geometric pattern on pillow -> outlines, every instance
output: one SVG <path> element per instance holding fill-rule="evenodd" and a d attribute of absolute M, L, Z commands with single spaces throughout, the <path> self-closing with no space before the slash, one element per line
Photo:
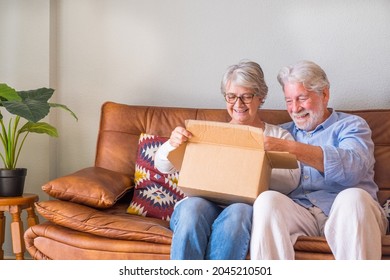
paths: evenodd
<path fill-rule="evenodd" d="M 162 173 L 154 167 L 154 160 L 155 154 L 158 149 L 169 138 L 142 133 L 139 139 L 135 168 L 134 181 L 135 185 L 133 197 L 127 210 L 127 213 L 156 218 L 169 221 L 173 211 L 175 203 L 184 198 L 185 194 L 180 189 L 177 185 L 179 173 L 165 174 Z"/>
<path fill-rule="evenodd" d="M 383 208 L 384 210 L 388 220 L 388 224 L 387 233 L 390 233 L 390 199 L 389 199 L 384 203 Z"/>

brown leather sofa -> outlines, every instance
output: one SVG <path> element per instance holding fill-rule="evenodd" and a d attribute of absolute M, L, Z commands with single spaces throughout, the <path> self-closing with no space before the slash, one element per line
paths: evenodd
<path fill-rule="evenodd" d="M 46 222 L 30 227 L 25 233 L 26 249 L 34 259 L 169 259 L 171 239 L 172 234 L 166 221 L 126 213 L 132 193 L 134 167 L 139 136 L 141 132 L 168 137 L 175 126 L 183 124 L 185 119 L 196 119 L 226 122 L 230 119 L 225 109 L 168 108 L 161 107 L 135 106 L 106 102 L 102 107 L 97 143 L 95 165 L 51 181 L 44 185 L 43 189 L 56 199 L 37 202 L 36 209 L 45 218 Z M 382 205 L 390 196 L 390 110 L 361 110 L 349 112 L 365 118 L 373 132 L 372 136 L 376 146 L 375 153 L 376 160 L 375 171 L 375 179 L 380 188 L 378 196 Z M 324 238 L 320 237 L 300 237 L 295 245 L 296 259 L 333 259 L 333 256 Z M 291 120 L 285 110 L 269 110 L 264 109 L 258 112 L 265 122 L 276 124 Z M 382 259 L 390 259 L 390 235 L 383 237 Z"/>

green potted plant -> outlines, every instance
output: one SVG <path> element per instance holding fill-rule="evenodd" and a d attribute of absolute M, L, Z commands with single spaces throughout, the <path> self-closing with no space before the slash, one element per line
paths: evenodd
<path fill-rule="evenodd" d="M 77 117 L 66 105 L 48 102 L 55 90 L 49 88 L 41 88 L 25 91 L 17 91 L 11 87 L 4 83 L 0 83 L 0 139 L 3 149 L 0 153 L 1 159 L 5 167 L 0 169 L 0 196 L 19 196 L 23 194 L 25 177 L 27 172 L 27 168 L 18 168 L 17 164 L 22 148 L 29 133 L 37 133 L 46 134 L 52 137 L 58 137 L 57 129 L 51 125 L 45 122 L 40 121 L 49 114 L 51 108 L 60 108 L 68 111 L 77 121 Z M 1 110 L 2 107 L 11 114 L 7 121 L 5 120 Z"/>

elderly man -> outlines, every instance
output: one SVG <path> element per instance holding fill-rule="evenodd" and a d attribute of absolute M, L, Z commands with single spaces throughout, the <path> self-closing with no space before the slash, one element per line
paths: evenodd
<path fill-rule="evenodd" d="M 377 202 L 378 187 L 374 181 L 374 145 L 371 138 L 371 130 L 365 121 L 360 117 L 335 111 L 327 107 L 330 96 L 327 74 L 315 63 L 308 61 L 302 61 L 292 66 L 282 68 L 277 78 L 283 89 L 287 110 L 293 121 L 283 125 L 293 136 L 297 142 L 265 136 L 265 150 L 285 151 L 296 155 L 301 165 L 301 179 L 297 188 L 287 195 L 273 191 L 264 192 L 257 199 L 254 205 L 252 236 L 250 249 L 251 259 L 294 259 L 294 244 L 299 236 L 325 236 L 336 259 L 381 259 L 381 235 L 386 233 L 387 222 L 383 210 Z"/>

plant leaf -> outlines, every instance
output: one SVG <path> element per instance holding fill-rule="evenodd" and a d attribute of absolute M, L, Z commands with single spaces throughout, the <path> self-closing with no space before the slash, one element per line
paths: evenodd
<path fill-rule="evenodd" d="M 41 88 L 34 90 L 26 91 L 22 91 L 18 92 L 18 93 L 22 100 L 15 100 L 3 101 L 4 106 L 10 113 L 21 116 L 29 121 L 33 122 L 37 122 L 45 117 L 50 111 L 50 107 L 48 101 L 53 94 L 55 90 L 46 88 Z"/>
<path fill-rule="evenodd" d="M 47 103 L 48 101 L 52 96 L 54 92 L 54 89 L 48 88 L 39 88 L 39 89 L 24 91 L 18 91 L 19 96 L 23 99 L 21 100 L 27 100 L 29 99 L 41 102 Z"/>
<path fill-rule="evenodd" d="M 16 90 L 10 87 L 6 84 L 2 83 L 0 83 L 0 99 L 3 100 L 7 100 L 9 101 L 14 100 L 18 100 L 20 101 L 22 99 L 18 94 Z"/>
<path fill-rule="evenodd" d="M 49 105 L 50 107 L 59 108 L 63 109 L 67 111 L 77 120 L 78 120 L 78 118 L 75 113 L 71 110 L 65 105 L 56 103 L 49 103 Z"/>
<path fill-rule="evenodd" d="M 37 133 L 46 134 L 52 137 L 58 137 L 58 133 L 56 128 L 49 124 L 45 122 L 36 122 L 38 123 L 31 122 L 27 122 L 19 131 L 19 133 L 30 132 Z"/>

